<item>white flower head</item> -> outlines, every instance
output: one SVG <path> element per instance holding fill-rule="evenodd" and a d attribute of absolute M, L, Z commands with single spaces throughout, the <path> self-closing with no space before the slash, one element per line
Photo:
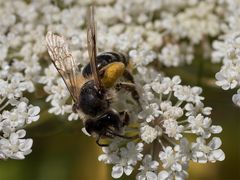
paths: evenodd
<path fill-rule="evenodd" d="M 131 142 L 127 144 L 127 148 L 121 148 L 119 152 L 119 159 L 117 163 L 113 163 L 115 164 L 112 169 L 112 177 L 115 178 L 120 178 L 124 172 L 127 176 L 131 174 L 134 168 L 132 167 L 138 163 L 136 162 L 141 160 L 143 155 L 142 156 L 141 152 L 143 149 L 143 145 L 142 143 L 138 143 L 136 146 L 134 143 Z"/>
<path fill-rule="evenodd" d="M 143 123 L 140 129 L 140 134 L 141 138 L 145 143 L 149 144 L 153 142 L 157 137 L 162 135 L 162 129 L 158 126 L 154 127 L 154 128 L 150 126 L 147 124 Z"/>
<path fill-rule="evenodd" d="M 194 151 L 190 150 L 192 142 L 186 139 L 189 134 L 202 138 L 207 138 L 222 131 L 222 127 L 212 124 L 210 107 L 205 107 L 203 103 L 202 88 L 182 85 L 180 76 L 168 77 L 163 76 L 165 68 L 172 67 L 178 67 L 186 63 L 190 64 L 193 60 L 204 60 L 209 58 L 211 53 L 215 60 L 224 64 L 216 76 L 217 84 L 224 89 L 239 88 L 240 47 L 239 28 L 239 15 L 237 2 L 231 1 L 224 1 L 226 7 L 214 1 L 191 1 L 127 0 L 100 0 L 95 4 L 96 14 L 99 52 L 110 51 L 122 52 L 129 56 L 130 62 L 126 68 L 133 74 L 136 89 L 140 96 L 139 100 L 141 107 L 133 100 L 131 92 L 126 95 L 119 95 L 119 101 L 113 102 L 110 107 L 118 112 L 128 111 L 129 115 L 129 123 L 115 133 L 121 137 L 108 138 L 109 146 L 103 148 L 103 154 L 99 156 L 99 160 L 107 164 L 113 165 L 112 176 L 118 178 L 124 174 L 129 175 L 140 165 L 138 179 L 181 179 L 186 178 L 187 163 L 191 160 L 208 158 L 209 161 L 214 162 L 221 159 L 218 140 L 213 140 L 212 144 L 205 145 L 212 149 L 205 152 L 204 143 L 197 142 L 194 146 Z M 28 3 L 24 1 L 1 1 L 0 9 L 0 129 L 2 137 L 0 139 L 0 158 L 5 159 L 9 158 L 22 159 L 31 152 L 32 139 L 25 139 L 25 126 L 36 121 L 40 118 L 40 107 L 31 104 L 23 99 L 31 93 L 35 94 L 31 98 L 31 102 L 36 97 L 49 103 L 50 108 L 42 107 L 44 111 L 58 115 L 67 115 L 68 121 L 80 119 L 72 110 L 71 96 L 64 82 L 46 53 L 46 43 L 44 39 L 46 31 L 51 31 L 64 36 L 69 45 L 76 63 L 75 71 L 80 74 L 85 65 L 89 62 L 87 46 L 87 24 L 86 19 L 89 0 L 76 1 L 70 0 L 63 0 L 62 3 L 53 3 L 49 1 L 32 1 Z M 160 158 L 155 155 L 150 156 L 148 150 L 156 150 L 159 146 Z M 239 102 L 238 95 L 234 95 L 233 100 L 238 106 Z M 220 33 L 232 34 L 220 37 Z M 159 174 L 158 167 L 164 168 Z M 43 86 L 44 94 L 39 88 Z M 210 47 L 213 40 L 213 50 Z M 119 80 L 126 80 L 123 76 Z"/>
<path fill-rule="evenodd" d="M 220 139 L 221 138 L 216 137 L 212 138 L 212 139 L 207 145 L 206 142 L 203 138 L 198 137 L 196 143 L 195 143 L 192 144 L 192 150 L 193 152 L 192 157 L 193 161 L 202 163 L 211 162 L 222 161 L 225 159 L 225 155 L 223 151 L 220 149 L 218 148 L 220 147 L 222 143 Z"/>
<path fill-rule="evenodd" d="M 152 180 L 157 179 L 157 176 L 156 171 L 159 165 L 160 164 L 156 161 L 152 160 L 152 156 L 148 154 L 146 155 L 145 156 L 142 161 L 142 165 L 140 165 L 139 169 L 137 169 L 141 171 L 137 174 L 136 179 L 139 180 L 143 180 L 148 179 Z"/>
<path fill-rule="evenodd" d="M 172 78 L 173 79 L 159 75 L 155 77 L 153 82 L 146 82 L 142 81 L 143 86 L 137 88 L 144 94 L 139 98 L 143 98 L 142 102 L 142 110 L 128 112 L 131 113 L 138 113 L 136 117 L 137 121 L 132 122 L 133 127 L 126 127 L 123 132 L 127 131 L 127 136 L 131 135 L 131 131 L 133 136 L 128 137 L 141 142 L 141 152 L 140 154 L 136 152 L 136 146 L 133 142 L 128 143 L 126 139 L 119 143 L 115 140 L 110 140 L 111 143 L 109 149 L 108 147 L 103 149 L 104 154 L 99 157 L 100 160 L 108 164 L 113 164 L 112 175 L 113 178 L 120 178 L 123 174 L 130 175 L 138 161 L 142 161 L 139 170 L 140 171 L 137 175 L 137 179 L 182 179 L 186 179 L 188 175 L 187 169 L 190 161 L 196 161 L 195 158 L 202 158 L 203 154 L 201 152 L 201 157 L 196 157 L 199 150 L 195 144 L 188 140 L 186 134 L 192 134 L 200 138 L 208 139 L 213 134 L 219 134 L 222 130 L 221 126 L 216 125 L 212 125 L 212 121 L 209 116 L 211 113 L 212 107 L 205 107 L 203 102 L 204 98 L 201 95 L 202 89 L 199 87 L 194 87 L 181 85 L 181 80 L 179 76 L 176 76 Z M 142 149 L 147 146 L 148 147 L 160 147 L 159 160 L 154 156 L 146 155 L 142 160 L 143 154 Z M 221 154 L 218 149 L 221 144 L 218 143 L 217 149 L 211 146 L 214 151 L 213 155 L 209 150 L 205 156 L 209 156 L 209 161 L 213 162 L 221 160 L 221 157 L 217 158 L 217 151 Z M 157 165 L 162 166 L 163 170 L 157 173 Z M 115 144 L 114 148 L 111 148 L 112 143 Z M 155 164 L 155 166 L 151 166 L 150 164 Z M 154 155 L 154 150 L 152 150 L 153 155 Z M 134 136 L 136 133 L 139 135 Z"/>
<path fill-rule="evenodd" d="M 139 113 L 138 118 L 140 119 L 144 119 L 148 122 L 150 122 L 154 120 L 156 118 L 160 116 L 161 112 L 159 109 L 159 108 L 158 104 L 154 103 L 151 104 L 146 106 L 146 107 L 143 111 Z"/>
<path fill-rule="evenodd" d="M 31 148 L 33 143 L 32 139 L 23 139 L 26 133 L 25 130 L 17 130 L 19 131 L 10 134 L 9 139 L 6 139 L 4 138 L 0 140 L 0 144 L 1 152 L 3 153 L 4 157 L 5 158 L 20 159 L 24 159 L 25 157 L 26 154 L 27 156 L 30 152 L 31 154 Z"/>

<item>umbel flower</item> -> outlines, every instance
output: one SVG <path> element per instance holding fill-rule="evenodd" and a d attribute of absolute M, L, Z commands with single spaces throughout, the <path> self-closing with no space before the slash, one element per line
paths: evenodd
<path fill-rule="evenodd" d="M 214 41 L 213 44 L 214 51 L 212 53 L 212 58 L 214 62 L 222 62 L 222 65 L 220 71 L 215 74 L 216 80 L 217 78 L 216 84 L 222 88 L 224 90 L 237 89 L 237 93 L 232 96 L 232 100 L 236 105 L 240 107 L 240 69 L 240 58 L 239 54 L 240 50 L 240 38 L 239 23 L 240 13 L 236 10 L 240 8 L 240 3 L 237 1 L 227 1 L 226 3 L 228 8 L 226 10 L 229 15 L 225 17 L 225 19 L 227 23 L 224 27 L 223 32 L 224 32 L 222 36 L 217 40 Z M 231 12 L 237 12 L 232 14 Z"/>
<path fill-rule="evenodd" d="M 130 175 L 136 165 L 138 170 L 137 179 L 180 179 L 184 179 L 188 176 L 187 172 L 189 161 L 201 163 L 221 161 L 225 159 L 225 153 L 220 149 L 221 141 L 216 135 L 222 131 L 221 126 L 212 125 L 212 121 L 210 116 L 212 108 L 208 107 L 204 107 L 202 100 L 205 98 L 201 96 L 202 89 L 199 87 L 193 87 L 181 85 L 181 80 L 179 76 L 175 76 L 171 78 L 159 75 L 154 79 L 144 82 L 143 86 L 137 90 L 142 93 L 141 100 L 142 110 L 129 111 L 131 117 L 136 118 L 130 123 L 129 127 L 125 128 L 124 133 L 130 135 L 137 135 L 137 137 L 129 141 L 129 140 L 116 138 L 111 141 L 109 147 L 103 147 L 104 154 L 99 156 L 99 160 L 107 164 L 112 164 L 112 178 L 120 178 L 123 174 Z M 132 104 L 125 103 L 126 109 L 132 110 Z M 196 138 L 189 140 L 189 134 L 195 135 Z M 119 100 L 127 101 L 122 96 Z M 139 82 L 138 75 L 134 78 Z M 142 164 L 139 168 L 138 163 Z M 132 102 L 130 100 L 126 102 Z"/>
<path fill-rule="evenodd" d="M 40 109 L 38 106 L 34 106 L 30 104 L 27 98 L 23 96 L 23 92 L 28 91 L 30 92 L 33 91 L 33 86 L 32 82 L 27 80 L 21 73 L 15 72 L 14 74 L 10 73 L 10 69 L 9 67 L 8 72 L 6 77 L 0 76 L 3 79 L 0 79 L 0 124 L 0 159 L 6 159 L 10 158 L 15 159 L 24 159 L 27 154 L 31 153 L 31 149 L 33 142 L 33 140 L 29 138 L 25 139 L 26 132 L 23 128 L 27 125 L 39 119 L 39 115 Z M 4 68 L 4 66 L 1 67 Z"/>
<path fill-rule="evenodd" d="M 197 1 L 191 0 L 183 1 L 169 0 L 165 1 L 151 0 L 147 1 L 143 0 L 98 0 L 96 9 L 98 28 L 98 43 L 99 51 L 113 50 L 123 52 L 129 55 L 134 67 L 134 76 L 141 101 L 141 107 L 134 102 L 130 95 L 123 92 L 119 92 L 117 101 L 112 104 L 119 111 L 128 110 L 130 114 L 131 124 L 122 131 L 124 135 L 138 137 L 131 140 L 116 138 L 111 141 L 109 147 L 102 148 L 104 153 L 98 159 L 113 166 L 112 176 L 119 179 L 123 174 L 130 175 L 134 169 L 138 169 L 137 179 L 170 179 L 174 177 L 185 178 L 189 161 L 200 162 L 212 162 L 224 160 L 224 153 L 220 150 L 221 140 L 211 135 L 221 133 L 222 127 L 211 125 L 211 108 L 204 106 L 201 88 L 181 85 L 181 79 L 177 76 L 171 78 L 162 76 L 162 71 L 151 68 L 151 62 L 168 67 L 176 67 L 185 63 L 190 64 L 195 58 L 196 47 L 200 44 L 206 47 L 211 47 L 212 38 L 217 37 L 222 31 L 221 27 L 230 27 L 231 31 L 236 31 L 239 18 L 229 18 L 227 25 L 223 17 L 232 17 L 233 12 L 238 12 L 237 6 L 230 4 L 234 1 L 221 1 L 213 0 Z M 9 158 L 22 159 L 31 152 L 32 139 L 26 137 L 25 126 L 39 119 L 40 108 L 28 100 L 29 94 L 37 92 L 39 85 L 43 87 L 45 94 L 44 100 L 50 103 L 49 113 L 60 115 L 68 114 L 68 120 L 78 120 L 78 115 L 72 112 L 72 106 L 69 100 L 70 95 L 53 65 L 46 65 L 46 46 L 44 40 L 47 31 L 55 32 L 66 37 L 80 68 L 89 62 L 86 49 L 86 9 L 92 0 L 70 0 L 54 1 L 48 0 L 40 1 L 10 0 L 0 2 L 0 134 L 0 158 L 5 159 Z M 227 62 L 217 76 L 218 84 L 226 89 L 238 87 L 239 83 L 238 71 L 238 36 L 234 36 L 234 41 L 230 41 L 230 47 L 234 46 L 234 51 L 226 51 L 225 40 L 220 39 L 215 48 L 217 59 L 235 59 Z M 232 99 L 236 104 L 240 104 L 240 96 L 238 92 Z M 201 53 L 209 57 L 212 48 L 207 48 Z M 195 139 L 191 141 L 187 138 L 193 133 Z"/>

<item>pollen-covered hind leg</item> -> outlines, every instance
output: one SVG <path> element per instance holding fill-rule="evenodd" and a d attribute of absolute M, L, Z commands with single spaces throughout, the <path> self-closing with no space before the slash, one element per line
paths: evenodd
<path fill-rule="evenodd" d="M 133 98 L 140 106 L 141 108 L 141 105 L 139 99 L 140 98 L 138 92 L 137 92 L 135 84 L 126 82 L 120 82 L 118 83 L 117 83 L 115 88 L 119 91 L 119 90 L 124 89 L 130 92 L 131 92 L 131 94 Z"/>

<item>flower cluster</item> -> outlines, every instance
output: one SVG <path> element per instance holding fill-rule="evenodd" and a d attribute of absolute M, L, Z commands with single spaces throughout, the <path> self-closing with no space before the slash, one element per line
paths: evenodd
<path fill-rule="evenodd" d="M 39 119 L 40 107 L 29 104 L 28 99 L 24 96 L 24 92 L 32 92 L 34 89 L 33 83 L 26 78 L 25 74 L 18 70 L 14 69 L 14 65 L 10 67 L 7 63 L 3 63 L 1 67 L 0 84 L 0 131 L 0 159 L 6 159 L 10 158 L 15 159 L 24 159 L 26 155 L 30 153 L 33 141 L 29 139 L 24 138 L 26 134 L 26 132 L 23 128 L 27 125 Z"/>
<path fill-rule="evenodd" d="M 112 173 L 112 178 L 119 178 L 124 174 L 129 175 L 137 164 L 137 160 L 141 163 L 137 177 L 138 180 L 147 179 L 185 179 L 188 175 L 187 170 L 189 161 L 201 163 L 221 161 L 225 159 L 224 152 L 220 149 L 221 141 L 219 137 L 211 137 L 221 132 L 222 130 L 221 126 L 213 125 L 210 116 L 212 108 L 208 107 L 204 107 L 202 100 L 205 98 L 201 96 L 202 89 L 199 87 L 193 87 L 181 85 L 181 80 L 179 76 L 174 76 L 172 79 L 158 75 L 156 78 L 142 86 L 138 91 L 143 92 L 141 101 L 142 109 L 137 116 L 137 128 L 131 130 L 131 125 L 126 129 L 126 133 L 132 132 L 139 135 L 131 141 L 117 138 L 112 141 L 109 147 L 103 147 L 104 154 L 99 156 L 99 160 L 109 164 L 113 164 Z M 188 140 L 188 134 L 193 134 L 196 138 L 192 141 Z M 151 146 L 152 151 L 146 152 L 142 150 Z M 131 105 L 125 104 L 126 109 L 131 109 Z M 134 123 L 136 127 L 136 119 Z M 132 113 L 133 111 L 128 112 Z"/>
<path fill-rule="evenodd" d="M 240 69 L 240 54 L 239 56 L 240 49 L 240 38 L 239 23 L 240 13 L 236 10 L 240 7 L 240 3 L 237 1 L 228 1 L 228 11 L 231 12 L 237 12 L 233 14 L 231 14 L 227 17 L 226 18 L 227 24 L 224 29 L 224 33 L 219 40 L 214 40 L 213 45 L 214 50 L 212 53 L 212 57 L 213 61 L 218 62 L 222 62 L 223 64 L 219 72 L 216 73 L 216 77 L 217 81 L 216 84 L 225 90 L 233 89 L 238 88 L 237 93 L 233 95 L 232 100 L 236 105 L 240 107 Z"/>
<path fill-rule="evenodd" d="M 137 179 L 151 178 L 168 179 L 173 177 L 186 178 L 188 161 L 201 162 L 212 162 L 224 160 L 224 152 L 220 150 L 221 140 L 216 137 L 210 139 L 211 135 L 221 133 L 221 127 L 212 125 L 210 117 L 211 107 L 204 107 L 201 87 L 181 86 L 181 79 L 177 76 L 170 78 L 159 75 L 160 70 L 151 68 L 153 64 L 157 66 L 175 67 L 185 63 L 190 64 L 196 56 L 196 48 L 200 43 L 207 47 L 202 53 L 207 56 L 211 45 L 211 38 L 217 37 L 226 26 L 224 17 L 230 17 L 231 8 L 237 8 L 229 1 L 207 0 L 203 1 L 189 0 L 184 1 L 172 0 L 131 0 L 100 0 L 96 2 L 97 38 L 98 51 L 118 51 L 129 55 L 134 69 L 134 76 L 137 88 L 141 96 L 141 109 L 130 96 L 120 91 L 120 99 L 112 104 L 118 111 L 129 110 L 131 122 L 135 122 L 137 127 L 125 127 L 126 134 L 135 133 L 139 137 L 130 142 L 121 138 L 115 138 L 109 147 L 103 148 L 104 154 L 99 157 L 100 160 L 113 165 L 112 177 L 119 178 L 124 174 L 130 175 L 135 167 L 140 163 Z M 66 37 L 73 55 L 80 69 L 88 63 L 86 28 L 86 12 L 91 0 L 70 0 L 18 1 L 10 0 L 0 2 L 0 123 L 0 158 L 5 159 L 9 158 L 22 159 L 31 152 L 32 140 L 24 138 L 26 134 L 25 126 L 39 119 L 40 108 L 29 103 L 28 97 L 33 93 L 37 93 L 37 87 L 43 87 L 44 100 L 50 103 L 49 113 L 60 115 L 68 114 L 68 120 L 78 120 L 77 114 L 73 113 L 68 90 L 53 65 L 49 65 L 50 59 L 46 52 L 45 34 L 48 30 Z M 224 66 L 231 68 L 224 68 L 217 74 L 218 84 L 225 88 L 233 88 L 238 86 L 239 80 L 238 73 L 238 35 L 234 35 L 231 42 L 221 41 L 214 41 L 215 59 L 231 59 L 231 61 L 224 60 Z M 229 19 L 229 27 L 237 29 L 237 18 Z M 193 134 L 198 137 L 192 142 L 188 141 L 186 134 Z M 152 145 L 153 152 L 143 153 L 144 148 Z M 234 95 L 233 99 L 236 104 L 240 104 L 240 95 Z M 229 51 L 229 47 L 234 49 Z"/>
<path fill-rule="evenodd" d="M 0 24 L 1 28 L 0 33 L 0 107 L 0 159 L 6 159 L 10 158 L 15 159 L 24 159 L 26 155 L 30 153 L 33 142 L 31 138 L 26 138 L 26 132 L 24 129 L 27 125 L 39 119 L 40 108 L 29 103 L 27 96 L 31 93 L 35 92 L 35 84 L 38 80 L 41 68 L 39 61 L 40 54 L 44 52 L 44 46 L 41 41 L 41 37 L 44 33 L 44 29 L 43 26 L 36 22 L 38 15 L 35 11 L 37 7 L 33 5 L 27 5 L 26 3 L 19 1 L 9 1 L 7 2 L 0 2 L 1 9 L 0 10 Z"/>

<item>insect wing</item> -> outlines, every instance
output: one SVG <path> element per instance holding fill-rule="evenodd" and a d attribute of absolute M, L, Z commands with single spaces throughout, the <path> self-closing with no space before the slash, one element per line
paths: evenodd
<path fill-rule="evenodd" d="M 101 82 L 99 77 L 99 73 L 97 69 L 96 62 L 96 52 L 97 54 L 96 45 L 96 27 L 94 17 L 94 8 L 95 7 L 91 6 L 88 12 L 87 27 L 87 38 L 88 52 L 90 60 L 90 64 L 93 76 L 93 78 L 95 82 L 97 88 L 100 88 L 101 86 Z"/>
<path fill-rule="evenodd" d="M 48 52 L 51 58 L 53 63 L 60 74 L 66 85 L 74 101 L 77 102 L 80 91 L 80 85 L 82 77 L 81 76 L 79 72 L 75 61 L 71 53 L 68 48 L 68 46 L 63 36 L 56 35 L 51 32 L 47 32 L 46 39 Z"/>

